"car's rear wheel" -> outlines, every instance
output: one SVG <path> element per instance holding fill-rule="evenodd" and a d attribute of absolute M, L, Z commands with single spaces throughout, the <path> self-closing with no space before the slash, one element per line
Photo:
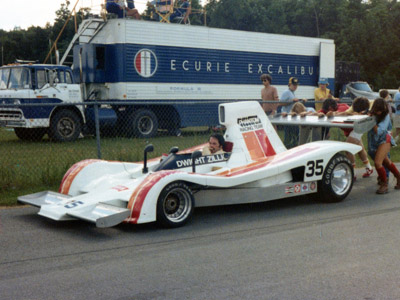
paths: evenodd
<path fill-rule="evenodd" d="M 146 109 L 139 109 L 132 114 L 129 119 L 129 124 L 130 128 L 128 130 L 128 135 L 137 137 L 142 138 L 149 138 L 153 137 L 157 134 L 158 126 L 158 120 L 156 116 L 153 111 Z"/>
<path fill-rule="evenodd" d="M 170 228 L 179 227 L 183 225 L 188 222 L 191 217 L 193 213 L 194 207 L 194 197 L 192 192 L 188 185 L 183 182 L 173 182 L 167 185 L 162 191 L 158 199 L 157 206 L 157 221 L 161 226 Z"/>
<path fill-rule="evenodd" d="M 352 188 L 354 177 L 354 173 L 352 165 L 348 158 L 341 154 L 336 154 L 329 162 L 326 167 L 323 176 L 322 180 L 318 182 L 318 186 L 317 199 L 324 202 L 339 202 L 346 198 L 350 192 Z"/>

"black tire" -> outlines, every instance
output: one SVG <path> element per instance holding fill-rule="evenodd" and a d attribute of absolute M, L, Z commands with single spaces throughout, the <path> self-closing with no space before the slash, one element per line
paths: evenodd
<path fill-rule="evenodd" d="M 162 191 L 159 196 L 157 203 L 157 223 L 163 227 L 174 228 L 182 226 L 188 222 L 192 216 L 194 209 L 194 197 L 192 192 L 190 188 L 185 183 L 177 181 L 179 182 L 173 182 L 167 185 Z"/>
<path fill-rule="evenodd" d="M 46 128 L 14 128 L 14 131 L 17 137 L 22 140 L 25 141 L 40 141 L 46 133 Z"/>
<path fill-rule="evenodd" d="M 330 203 L 339 202 L 345 199 L 350 192 L 351 191 L 354 179 L 354 171 L 351 163 L 348 158 L 341 154 L 336 154 L 329 162 L 326 167 L 322 179 L 318 183 L 318 191 L 316 195 L 318 200 L 324 202 Z"/>
<path fill-rule="evenodd" d="M 65 108 L 64 110 L 57 111 L 53 117 L 52 116 L 49 132 L 49 137 L 53 140 L 59 142 L 71 142 L 76 140 L 79 136 L 81 132 L 82 128 L 81 120 L 78 115 L 74 112 Z"/>
<path fill-rule="evenodd" d="M 151 110 L 145 109 L 139 109 L 132 114 L 129 118 L 129 124 L 128 135 L 137 137 L 142 138 L 149 138 L 153 137 L 157 134 L 158 128 L 158 121 L 157 117 Z"/>

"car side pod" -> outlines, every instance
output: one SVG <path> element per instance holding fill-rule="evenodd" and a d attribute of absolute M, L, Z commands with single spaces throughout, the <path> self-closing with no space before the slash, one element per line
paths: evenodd
<path fill-rule="evenodd" d="M 202 156 L 202 152 L 198 150 L 196 151 L 194 151 L 191 156 L 192 162 L 192 172 L 195 173 L 195 160 L 200 157 Z"/>

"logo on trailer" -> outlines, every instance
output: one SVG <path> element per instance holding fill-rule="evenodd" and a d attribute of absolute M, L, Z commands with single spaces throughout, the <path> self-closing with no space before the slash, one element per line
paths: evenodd
<path fill-rule="evenodd" d="M 134 66 L 137 73 L 141 76 L 145 78 L 148 78 L 153 76 L 157 70 L 158 64 L 157 58 L 154 52 L 148 49 L 142 49 L 136 53 L 134 60 Z"/>

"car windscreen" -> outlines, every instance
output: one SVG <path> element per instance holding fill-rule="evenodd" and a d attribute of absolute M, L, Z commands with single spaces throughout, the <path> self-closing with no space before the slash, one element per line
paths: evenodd
<path fill-rule="evenodd" d="M 10 72 L 10 68 L 3 68 L 1 69 L 0 70 L 0 89 L 7 89 L 8 81 Z"/>
<path fill-rule="evenodd" d="M 371 88 L 370 87 L 367 83 L 363 83 L 361 82 L 359 83 L 352 83 L 352 85 L 351 85 L 354 89 L 367 92 L 372 92 Z"/>
<path fill-rule="evenodd" d="M 22 68 L 18 67 L 20 68 L 12 68 L 10 69 L 11 71 L 8 86 L 9 89 L 27 89 L 31 88 L 30 79 L 30 73 L 28 69 L 26 68 Z"/>

